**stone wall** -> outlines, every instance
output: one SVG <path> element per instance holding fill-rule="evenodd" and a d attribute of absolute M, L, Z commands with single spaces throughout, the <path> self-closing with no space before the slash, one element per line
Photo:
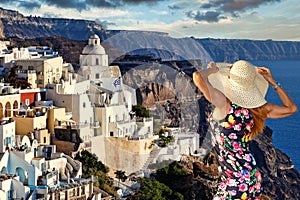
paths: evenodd
<path fill-rule="evenodd" d="M 147 160 L 150 154 L 151 149 L 148 148 L 151 143 L 152 139 L 134 140 L 128 140 L 125 138 L 121 138 L 109 137 L 97 136 L 92 141 L 92 153 L 95 153 L 100 161 L 102 162 L 110 168 L 110 174 L 117 170 L 122 170 L 126 172 L 126 174 L 130 174 L 137 171 L 141 170 L 143 166 Z"/>

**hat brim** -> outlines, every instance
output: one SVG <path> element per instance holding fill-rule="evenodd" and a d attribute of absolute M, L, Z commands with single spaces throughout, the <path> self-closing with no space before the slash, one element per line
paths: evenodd
<path fill-rule="evenodd" d="M 235 84 L 231 82 L 229 77 L 230 71 L 229 66 L 232 64 L 226 63 L 216 63 L 219 69 L 217 73 L 212 74 L 207 77 L 209 81 L 212 86 L 222 92 L 231 102 L 243 107 L 248 108 L 254 108 L 259 107 L 267 103 L 265 96 L 267 92 L 268 88 L 268 83 L 263 76 L 259 74 L 256 69 L 256 73 L 254 84 L 253 86 L 245 88 Z"/>

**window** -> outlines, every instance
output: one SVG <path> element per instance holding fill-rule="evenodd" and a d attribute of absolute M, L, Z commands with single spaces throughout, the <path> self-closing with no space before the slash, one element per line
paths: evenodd
<path fill-rule="evenodd" d="M 109 115 L 108 120 L 109 124 L 111 121 L 111 117 Z"/>
<path fill-rule="evenodd" d="M 29 99 L 25 99 L 25 103 L 28 107 L 30 104 L 30 100 Z"/>
<path fill-rule="evenodd" d="M 115 136 L 114 135 L 113 131 L 111 131 L 110 134 L 111 137 Z"/>
<path fill-rule="evenodd" d="M 100 59 L 96 58 L 96 65 L 99 65 L 99 60 Z"/>
<path fill-rule="evenodd" d="M 84 101 L 83 103 L 83 108 L 87 107 L 86 106 L 86 103 Z"/>
<path fill-rule="evenodd" d="M 95 78 L 98 79 L 100 78 L 99 73 L 96 73 Z"/>
<path fill-rule="evenodd" d="M 43 143 L 46 143 L 46 137 L 43 137 Z"/>

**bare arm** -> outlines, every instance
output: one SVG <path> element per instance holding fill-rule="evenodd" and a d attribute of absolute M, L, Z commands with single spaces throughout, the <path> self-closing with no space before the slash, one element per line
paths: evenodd
<path fill-rule="evenodd" d="M 293 101 L 282 87 L 279 87 L 275 90 L 276 92 L 280 98 L 283 104 L 283 105 L 270 104 L 269 102 L 267 105 L 268 113 L 267 117 L 270 118 L 281 118 L 289 116 L 298 111 L 298 109 L 294 102 Z M 263 67 L 259 67 L 258 69 L 258 73 L 260 73 L 269 83 L 273 88 L 276 84 L 276 82 L 271 74 L 270 70 L 267 68 Z"/>
<path fill-rule="evenodd" d="M 220 119 L 226 116 L 229 105 L 229 103 L 227 99 L 223 93 L 216 89 L 208 82 L 207 78 L 210 74 L 215 73 L 219 70 L 216 66 L 216 64 L 212 62 L 209 64 L 207 69 L 204 69 L 193 73 L 193 80 L 195 84 L 203 94 L 206 99 L 216 107 L 215 110 L 217 112 Z"/>

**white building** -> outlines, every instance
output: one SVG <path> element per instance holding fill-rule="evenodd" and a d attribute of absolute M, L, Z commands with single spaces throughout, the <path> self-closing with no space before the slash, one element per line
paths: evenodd
<path fill-rule="evenodd" d="M 7 148 L 11 148 L 14 146 L 15 142 L 15 122 L 11 120 L 4 120 L 0 121 L 0 153 L 4 153 Z"/>
<path fill-rule="evenodd" d="M 19 59 L 27 59 L 31 58 L 31 55 L 28 49 L 29 48 L 23 48 L 17 49 L 19 48 L 13 48 L 12 50 L 8 50 L 7 46 L 6 45 L 7 42 L 3 41 L 0 41 L 0 66 L 5 67 L 3 68 L 10 67 L 12 61 Z"/>
<path fill-rule="evenodd" d="M 101 46 L 100 42 L 100 38 L 96 35 L 92 35 L 89 39 L 88 45 L 84 48 L 81 55 L 80 56 L 80 64 L 82 72 L 82 74 L 87 80 L 91 80 L 95 83 L 100 83 L 101 81 L 101 76 L 106 74 L 109 70 L 108 61 L 108 56 L 105 51 L 105 49 Z"/>
<path fill-rule="evenodd" d="M 89 92 L 89 96 L 95 107 L 95 121 L 100 121 L 100 126 L 97 130 L 97 135 L 109 137 L 109 136 L 116 137 L 124 137 L 126 136 L 131 137 L 137 134 L 137 125 L 135 121 L 129 114 L 132 109 L 132 105 L 136 105 L 136 95 L 134 89 L 122 83 L 122 79 L 120 70 L 118 66 L 108 66 L 108 56 L 105 51 L 105 49 L 101 46 L 99 37 L 96 35 L 92 35 L 89 39 L 88 45 L 84 48 L 82 53 L 80 56 L 80 69 L 83 77 L 91 81 L 91 86 Z"/>
<path fill-rule="evenodd" d="M 88 45 L 84 48 L 80 58 L 80 70 L 84 78 L 90 81 L 89 97 L 94 107 L 95 121 L 99 121 L 99 127 L 95 129 L 95 136 L 92 141 L 92 153 L 96 154 L 98 158 L 113 170 L 124 170 L 128 173 L 134 172 L 139 170 L 143 167 L 149 156 L 151 151 L 148 147 L 151 143 L 153 134 L 153 118 L 144 119 L 142 122 L 137 122 L 132 112 L 132 106 L 137 104 L 136 95 L 136 90 L 122 83 L 122 75 L 119 66 L 108 66 L 108 56 L 100 43 L 100 39 L 96 34 L 90 37 Z"/>

